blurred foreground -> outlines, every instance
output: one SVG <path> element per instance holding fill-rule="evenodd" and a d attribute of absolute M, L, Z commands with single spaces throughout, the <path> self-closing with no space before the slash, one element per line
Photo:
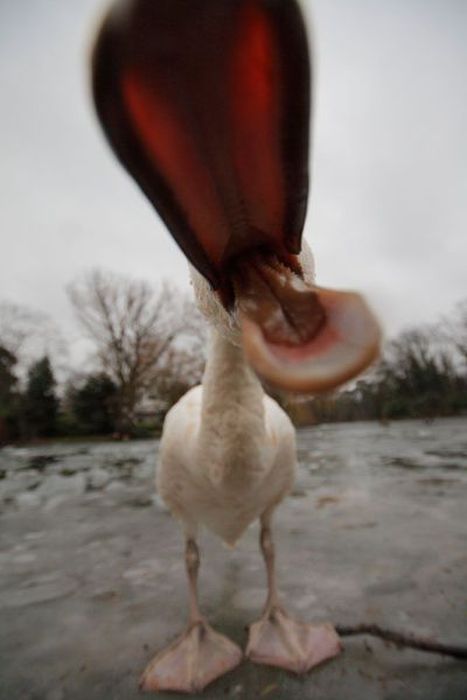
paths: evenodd
<path fill-rule="evenodd" d="M 158 442 L 143 442 L 58 445 L 30 448 L 6 448 L 0 451 L 0 609 L 0 700 L 128 700 L 139 698 L 138 676 L 154 653 L 181 631 L 185 622 L 186 588 L 180 531 L 154 493 L 153 478 Z M 467 428 L 466 419 L 443 419 L 430 424 L 408 420 L 385 426 L 374 423 L 327 425 L 299 431 L 298 443 L 300 466 L 293 495 L 277 510 L 276 527 L 281 589 L 294 614 L 308 620 L 328 619 L 346 625 L 368 622 L 453 643 L 467 643 L 465 611 L 466 552 Z M 247 662 L 206 690 L 204 697 L 344 700 L 355 697 L 360 700 L 397 699 L 463 700 L 467 695 L 467 663 L 439 656 L 396 648 L 369 637 L 346 638 L 343 656 L 301 679 Z M 258 617 L 265 597 L 265 578 L 254 525 L 232 552 L 208 535 L 202 535 L 201 600 L 211 624 L 243 645 L 246 640 L 245 626 Z"/>

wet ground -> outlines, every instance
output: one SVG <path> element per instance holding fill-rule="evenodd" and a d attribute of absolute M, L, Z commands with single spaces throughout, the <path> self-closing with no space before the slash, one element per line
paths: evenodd
<path fill-rule="evenodd" d="M 139 697 L 138 676 L 154 653 L 180 632 L 185 622 L 186 587 L 182 559 L 182 542 L 177 525 L 154 494 L 153 476 L 157 442 L 56 445 L 24 449 L 8 448 L 0 451 L 0 694 L 2 700 L 132 700 Z M 467 572 L 467 420 L 455 419 L 426 423 L 406 421 L 385 426 L 365 423 L 319 427 L 299 432 L 299 473 L 293 494 L 279 510 L 275 521 L 281 588 L 293 614 L 305 620 L 329 620 L 342 625 L 371 623 L 467 646 L 466 590 Z M 342 656 L 302 678 L 247 662 L 205 690 L 205 698 L 368 700 L 465 700 L 467 696 L 467 662 L 399 648 L 370 637 L 347 638 Z M 201 599 L 212 625 L 242 645 L 246 639 L 245 627 L 258 616 L 266 593 L 256 525 L 247 532 L 236 550 L 230 551 L 209 534 L 202 537 Z"/>

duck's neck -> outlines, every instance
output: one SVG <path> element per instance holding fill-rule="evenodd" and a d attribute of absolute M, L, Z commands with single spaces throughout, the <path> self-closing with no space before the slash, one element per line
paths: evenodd
<path fill-rule="evenodd" d="M 202 383 L 203 387 L 202 423 L 205 428 L 218 428 L 226 421 L 234 427 L 239 424 L 251 426 L 252 422 L 263 424 L 264 420 L 263 398 L 264 394 L 262 387 L 258 379 L 246 361 L 242 348 L 231 343 L 222 336 L 215 330 L 211 330 L 208 348 L 208 356 Z"/>
<path fill-rule="evenodd" d="M 265 432 L 264 415 L 264 392 L 258 379 L 246 362 L 242 348 L 232 344 L 220 335 L 216 330 L 212 330 L 209 342 L 207 363 L 203 379 L 203 400 L 200 438 L 204 449 L 218 454 L 220 459 L 215 459 L 220 469 L 225 472 L 219 479 L 233 468 L 238 472 L 240 461 L 246 469 L 249 462 L 248 455 L 253 455 Z"/>

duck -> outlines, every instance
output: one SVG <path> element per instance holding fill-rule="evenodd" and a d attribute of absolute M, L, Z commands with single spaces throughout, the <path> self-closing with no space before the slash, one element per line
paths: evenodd
<path fill-rule="evenodd" d="M 264 560 L 267 584 L 264 607 L 258 620 L 250 626 L 245 654 L 251 661 L 303 674 L 341 652 L 340 640 L 331 622 L 300 622 L 289 615 L 278 590 L 272 517 L 292 487 L 297 463 L 295 430 L 287 414 L 265 389 L 312 395 L 333 389 L 360 373 L 379 355 L 380 330 L 373 312 L 360 294 L 316 286 L 312 252 L 302 237 L 308 199 L 309 124 L 311 117 L 311 57 L 305 22 L 296 0 L 119 0 L 110 7 L 99 29 L 92 53 L 92 92 L 97 115 L 112 150 L 152 204 L 188 260 L 195 298 L 210 327 L 206 366 L 201 385 L 190 390 L 167 412 L 161 437 L 156 482 L 157 491 L 180 524 L 184 535 L 189 611 L 186 629 L 166 648 L 158 652 L 141 675 L 142 690 L 196 693 L 238 665 L 245 656 L 238 645 L 210 625 L 199 604 L 198 575 L 200 565 L 199 530 L 205 527 L 233 547 L 252 523 L 260 522 L 259 546 Z"/>

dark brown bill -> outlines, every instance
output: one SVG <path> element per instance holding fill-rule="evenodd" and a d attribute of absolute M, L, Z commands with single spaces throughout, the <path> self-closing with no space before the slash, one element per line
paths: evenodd
<path fill-rule="evenodd" d="M 291 0 L 117 0 L 100 28 L 93 54 L 93 94 L 97 112 L 112 148 L 155 207 L 189 260 L 217 289 L 222 288 L 224 267 L 235 257 L 257 244 L 298 254 L 307 202 L 308 186 L 308 136 L 310 109 L 310 67 L 305 29 L 297 1 Z"/>

